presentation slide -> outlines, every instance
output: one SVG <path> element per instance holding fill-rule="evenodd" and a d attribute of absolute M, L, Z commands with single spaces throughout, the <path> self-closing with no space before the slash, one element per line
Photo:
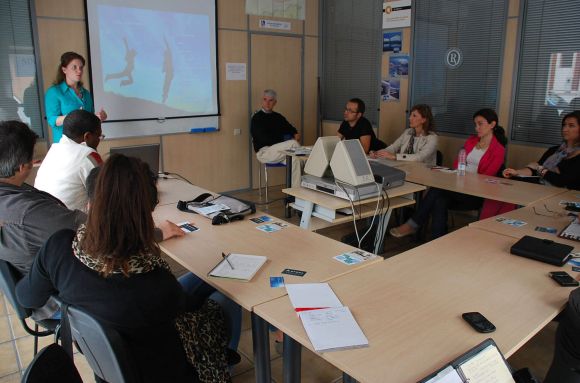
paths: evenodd
<path fill-rule="evenodd" d="M 105 109 L 111 121 L 150 119 L 162 119 L 174 117 L 207 116 L 218 115 L 216 52 L 215 0 L 193 1 L 176 0 L 160 2 L 155 1 L 87 0 L 90 49 L 90 61 L 92 68 L 92 88 L 96 110 Z"/>

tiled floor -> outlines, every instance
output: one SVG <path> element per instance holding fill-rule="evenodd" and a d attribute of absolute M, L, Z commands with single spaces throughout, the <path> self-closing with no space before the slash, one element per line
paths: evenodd
<path fill-rule="evenodd" d="M 33 357 L 33 338 L 24 332 L 10 305 L 0 293 L 0 383 L 20 382 L 22 374 Z M 514 368 L 529 367 L 538 378 L 543 379 L 549 365 L 553 352 L 553 342 L 556 325 L 553 321 L 533 338 L 508 360 Z M 302 381 L 306 383 L 315 382 L 341 382 L 341 372 L 310 351 L 303 349 L 302 356 Z M 239 350 L 243 361 L 234 368 L 232 374 L 234 383 L 254 382 L 252 346 L 249 313 L 244 311 L 243 330 Z M 418 245 L 414 240 L 406 238 L 398 240 L 388 236 L 385 245 L 385 256 L 393 256 Z M 277 383 L 282 383 L 282 359 L 274 349 L 272 340 L 271 354 L 272 358 L 272 380 Z M 84 382 L 94 382 L 93 373 L 82 355 L 77 353 L 75 357 L 75 363 L 81 374 Z M 344 235 L 352 231 L 351 223 L 323 230 L 322 234 L 338 240 Z M 280 218 L 284 217 L 282 202 L 278 201 L 267 205 L 259 205 L 258 209 Z M 241 198 L 258 201 L 258 191 L 238 193 Z M 456 215 L 454 220 L 457 227 L 464 225 L 471 217 L 463 215 Z M 268 198 L 272 200 L 282 198 L 282 194 L 278 188 L 272 188 Z M 174 262 L 170 262 L 176 275 L 184 274 L 185 270 Z M 53 337 L 46 337 L 39 340 L 40 348 L 53 342 Z M 299 218 L 295 216 L 287 220 L 294 223 L 299 223 Z"/>

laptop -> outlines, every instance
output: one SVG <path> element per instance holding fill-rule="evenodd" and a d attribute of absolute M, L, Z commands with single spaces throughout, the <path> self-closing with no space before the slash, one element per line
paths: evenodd
<path fill-rule="evenodd" d="M 149 165 L 150 168 L 155 175 L 159 174 L 160 152 L 160 144 L 148 144 L 144 145 L 130 146 L 110 148 L 110 154 L 122 154 L 129 157 L 134 157 L 138 158 Z"/>

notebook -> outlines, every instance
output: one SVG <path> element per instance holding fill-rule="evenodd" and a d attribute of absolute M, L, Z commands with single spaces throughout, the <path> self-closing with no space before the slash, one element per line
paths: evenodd
<path fill-rule="evenodd" d="M 208 274 L 209 276 L 216 277 L 233 279 L 245 281 L 250 281 L 267 260 L 267 257 L 255 255 L 237 254 L 232 253 L 222 259 Z"/>
<path fill-rule="evenodd" d="M 299 312 L 299 315 L 305 330 L 316 352 L 325 352 L 336 351 L 355 348 L 368 347 L 368 340 L 355 320 L 348 307 L 343 307 L 345 306 Z"/>
<path fill-rule="evenodd" d="M 421 380 L 420 383 L 515 383 L 510 367 L 497 347 L 493 339 L 489 338 L 450 363 L 438 371 Z"/>
<path fill-rule="evenodd" d="M 559 235 L 559 237 L 572 240 L 580 241 L 580 223 L 578 218 L 577 218 L 569 224 Z"/>
<path fill-rule="evenodd" d="M 530 236 L 524 236 L 511 247 L 510 251 L 512 254 L 532 259 L 557 266 L 562 266 L 565 264 L 574 248 L 571 246 L 555 242 L 551 240 L 538 238 Z"/>

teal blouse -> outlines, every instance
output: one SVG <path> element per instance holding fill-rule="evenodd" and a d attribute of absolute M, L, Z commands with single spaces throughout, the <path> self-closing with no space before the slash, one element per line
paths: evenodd
<path fill-rule="evenodd" d="M 71 87 L 70 88 L 64 81 L 59 84 L 53 85 L 46 91 L 45 98 L 46 115 L 48 123 L 51 126 L 53 134 L 53 142 L 58 143 L 62 137 L 63 127 L 62 126 L 56 126 L 56 119 L 60 116 L 66 115 L 75 110 L 82 109 L 94 113 L 93 101 L 90 92 L 83 87 L 80 88 L 82 97 L 80 99 Z"/>

